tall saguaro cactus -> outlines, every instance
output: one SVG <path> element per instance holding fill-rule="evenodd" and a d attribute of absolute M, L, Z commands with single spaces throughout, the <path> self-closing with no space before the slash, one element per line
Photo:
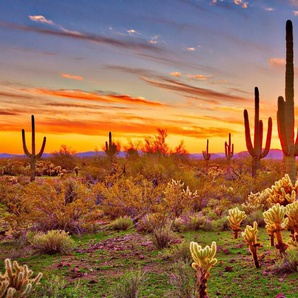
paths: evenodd
<path fill-rule="evenodd" d="M 105 152 L 109 157 L 112 161 L 114 156 L 117 152 L 117 146 L 116 144 L 112 142 L 112 134 L 113 133 L 109 132 L 109 142 L 105 142 Z"/>
<path fill-rule="evenodd" d="M 209 152 L 209 141 L 207 138 L 206 150 L 204 151 L 202 151 L 203 157 L 206 161 L 210 160 L 211 154 Z"/>
<path fill-rule="evenodd" d="M 254 144 L 252 144 L 250 133 L 250 128 L 249 123 L 248 112 L 245 108 L 244 113 L 245 137 L 247 150 L 252 157 L 252 176 L 255 177 L 257 173 L 257 171 L 260 167 L 260 159 L 264 158 L 268 154 L 270 147 L 272 132 L 272 119 L 270 116 L 268 119 L 268 128 L 267 133 L 266 144 L 264 150 L 262 150 L 263 132 L 263 122 L 259 118 L 259 91 L 257 87 L 255 87 L 255 107 L 254 130 Z"/>
<path fill-rule="evenodd" d="M 32 136 L 32 153 L 30 153 L 28 149 L 27 150 L 25 135 L 25 131 L 26 130 L 22 129 L 22 139 L 24 154 L 25 152 L 26 156 L 30 158 L 30 169 L 31 173 L 30 176 L 30 180 L 31 182 L 35 180 L 35 175 L 36 167 L 35 169 L 36 163 L 36 159 L 39 159 L 42 155 L 43 154 L 46 142 L 46 137 L 44 137 L 42 145 L 40 150 L 38 154 L 36 154 L 35 133 L 35 126 L 34 115 L 31 116 Z"/>
<path fill-rule="evenodd" d="M 292 183 L 295 183 L 296 177 L 296 157 L 298 154 L 298 134 L 294 142 L 294 127 L 295 123 L 294 108 L 294 67 L 293 58 L 294 54 L 293 47 L 293 28 L 292 23 L 289 19 L 286 23 L 286 61 L 285 84 L 285 100 L 281 95 L 278 99 L 277 123 L 278 125 L 278 135 L 280 140 L 283 153 L 283 157 L 284 169 L 285 173 L 289 175 L 291 179 Z"/>
<path fill-rule="evenodd" d="M 228 161 L 228 165 L 230 165 L 231 161 L 232 156 L 233 158 L 234 150 L 234 144 L 232 144 L 231 139 L 231 133 L 229 133 L 229 143 L 225 142 L 225 154 L 226 158 Z"/>

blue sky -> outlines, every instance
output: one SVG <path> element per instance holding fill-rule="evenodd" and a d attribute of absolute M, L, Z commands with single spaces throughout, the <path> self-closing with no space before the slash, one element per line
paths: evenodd
<path fill-rule="evenodd" d="M 100 150 L 108 136 L 108 132 L 112 130 L 114 138 L 124 145 L 130 140 L 137 141 L 156 134 L 157 128 L 168 129 L 168 143 L 174 148 L 183 139 L 188 152 L 199 152 L 204 150 L 208 138 L 210 152 L 223 152 L 225 142 L 231 132 L 236 153 L 246 149 L 244 135 L 243 110 L 248 109 L 252 128 L 254 112 L 254 87 L 259 87 L 261 116 L 266 131 L 268 116 L 273 117 L 273 132 L 272 147 L 279 148 L 276 123 L 277 97 L 284 94 L 285 24 L 288 19 L 292 20 L 294 31 L 294 52 L 298 35 L 298 1 L 182 0 L 142 1 L 138 0 L 68 1 L 23 1 L 8 0 L 0 2 L 0 139 L 0 152 L 22 153 L 21 128 L 30 133 L 30 115 L 34 113 L 38 140 L 41 144 L 43 135 L 47 136 L 46 153 L 56 150 L 64 143 L 77 151 Z"/>

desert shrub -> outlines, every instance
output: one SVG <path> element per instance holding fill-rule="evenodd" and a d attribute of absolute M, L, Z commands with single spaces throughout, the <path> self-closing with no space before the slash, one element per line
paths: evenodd
<path fill-rule="evenodd" d="M 141 217 L 137 225 L 137 231 L 139 232 L 143 232 L 152 233 L 155 228 L 160 227 L 160 228 L 163 227 L 169 223 L 169 219 L 167 215 L 163 213 L 148 213 Z"/>
<path fill-rule="evenodd" d="M 121 217 L 117 219 L 116 219 L 109 224 L 110 229 L 115 230 L 122 230 L 124 231 L 128 229 L 133 226 L 133 220 L 129 217 L 123 216 L 125 217 Z"/>
<path fill-rule="evenodd" d="M 188 262 L 179 261 L 174 263 L 172 267 L 170 272 L 168 273 L 167 274 L 169 278 L 169 285 L 174 288 L 170 290 L 169 290 L 166 297 L 185 298 L 189 298 L 198 297 L 198 294 L 196 290 L 195 284 L 195 280 L 193 270 L 189 264 Z"/>
<path fill-rule="evenodd" d="M 196 200 L 197 194 L 197 192 L 191 192 L 188 187 L 184 188 L 184 183 L 179 180 L 177 181 L 173 179 L 167 185 L 164 191 L 164 197 L 163 201 L 165 210 L 167 210 L 173 217 L 177 217 L 181 215 L 183 211 L 186 211 L 191 209 L 192 201 Z"/>
<path fill-rule="evenodd" d="M 164 251 L 163 256 L 163 258 L 167 260 L 168 259 L 176 262 L 177 261 L 181 261 L 186 264 L 190 264 L 189 265 L 192 263 L 192 258 L 189 247 L 190 247 L 190 242 L 188 241 L 183 241 L 182 243 L 175 245 L 172 246 Z"/>
<path fill-rule="evenodd" d="M 177 217 L 173 219 L 171 223 L 171 229 L 175 232 L 182 232 L 187 229 L 186 228 L 185 222 L 181 217 Z"/>
<path fill-rule="evenodd" d="M 254 221 L 256 221 L 258 225 L 258 227 L 265 227 L 265 224 L 263 215 L 263 211 L 261 210 L 256 210 L 252 212 L 248 214 L 247 213 L 247 217 L 243 222 L 245 227 L 247 225 L 251 225 L 252 226 Z"/>
<path fill-rule="evenodd" d="M 160 209 L 159 204 L 162 193 L 163 185 L 154 187 L 151 182 L 139 176 L 135 178 L 128 178 L 122 177 L 111 183 L 98 183 L 94 188 L 94 192 L 96 196 L 101 196 L 102 200 L 101 199 L 100 207 L 106 214 L 112 218 L 117 218 L 121 216 L 128 216 L 134 218 L 138 218 L 145 214 L 156 211 Z"/>
<path fill-rule="evenodd" d="M 278 274 L 284 274 L 298 271 L 298 249 L 294 249 L 292 250 L 288 250 L 286 254 L 284 254 L 283 258 L 278 260 L 277 261 L 271 268 L 273 273 Z"/>
<path fill-rule="evenodd" d="M 67 254 L 71 253 L 74 248 L 75 244 L 74 240 L 70 236 L 67 232 L 59 230 L 52 230 L 45 233 L 41 232 L 35 233 L 28 235 L 28 241 L 37 252 L 47 254 L 57 254 L 55 253 Z"/>
<path fill-rule="evenodd" d="M 23 226 L 23 229 L 29 229 L 44 231 L 53 230 L 64 230 L 73 233 L 81 233 L 83 230 L 89 228 L 86 224 L 96 211 L 95 198 L 93 192 L 79 181 L 75 180 L 73 183 L 73 188 L 71 194 L 69 191 L 69 184 L 68 179 L 63 180 L 59 179 L 52 179 L 50 180 L 45 180 L 41 183 L 31 183 L 22 187 L 22 193 L 18 195 L 17 202 L 14 208 L 17 210 L 11 213 L 10 220 L 16 228 Z M 27 226 L 23 225 L 27 222 Z"/>
<path fill-rule="evenodd" d="M 157 247 L 155 248 L 161 249 L 169 247 L 174 239 L 174 235 L 172 231 L 169 226 L 170 225 L 166 225 L 162 227 L 158 227 L 154 228 L 152 236 L 152 238 L 153 244 Z"/>
<path fill-rule="evenodd" d="M 84 285 L 79 279 L 70 285 L 66 280 L 58 276 L 53 275 L 51 276 L 45 276 L 45 277 L 36 288 L 34 292 L 29 296 L 32 298 L 77 298 L 86 297 L 89 291 L 86 285 Z"/>
<path fill-rule="evenodd" d="M 146 279 L 145 277 L 145 273 L 143 273 L 139 271 L 140 272 L 129 272 L 122 275 L 121 280 L 112 288 L 111 293 L 112 297 L 117 298 L 137 298 L 140 291 Z"/>
<path fill-rule="evenodd" d="M 224 231 L 229 229 L 229 227 L 226 216 L 224 216 L 216 220 L 211 221 L 211 230 L 216 231 Z"/>

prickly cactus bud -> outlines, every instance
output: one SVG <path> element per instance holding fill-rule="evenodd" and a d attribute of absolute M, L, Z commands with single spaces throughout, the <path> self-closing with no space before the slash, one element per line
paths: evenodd
<path fill-rule="evenodd" d="M 255 244 L 257 242 L 256 237 L 256 236 L 258 232 L 258 225 L 256 221 L 254 221 L 253 226 L 247 225 L 244 231 L 243 233 L 242 231 L 242 235 L 244 239 L 248 244 L 250 243 Z"/>
<path fill-rule="evenodd" d="M 227 216 L 227 218 L 233 231 L 235 232 L 235 238 L 238 238 L 238 232 L 241 230 L 240 227 L 242 220 L 243 220 L 248 216 L 246 216 L 244 211 L 240 211 L 237 207 L 234 208 L 229 210 L 229 216 Z"/>
<path fill-rule="evenodd" d="M 205 248 L 203 248 L 195 242 L 191 242 L 190 245 L 190 250 L 192 257 L 194 261 L 191 266 L 196 270 L 200 268 L 208 272 L 213 265 L 217 263 L 217 259 L 215 258 L 214 258 L 217 249 L 216 242 L 213 241 L 211 247 L 207 245 Z"/>
<path fill-rule="evenodd" d="M 294 232 L 298 233 L 298 201 L 293 202 L 295 203 L 288 204 L 285 208 L 285 214 L 287 215 L 288 221 L 287 226 L 286 224 L 285 228 L 294 230 Z"/>
<path fill-rule="evenodd" d="M 284 217 L 285 215 L 285 211 L 286 211 L 285 207 L 280 205 L 281 204 L 277 204 L 275 205 L 265 212 L 263 214 L 264 220 L 266 224 L 266 228 L 269 233 L 270 234 L 276 230 L 277 229 L 283 229 L 286 224 L 287 226 L 289 219 Z"/>

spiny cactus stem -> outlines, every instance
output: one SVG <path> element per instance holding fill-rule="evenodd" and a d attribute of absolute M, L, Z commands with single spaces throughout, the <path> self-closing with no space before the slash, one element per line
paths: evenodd
<path fill-rule="evenodd" d="M 233 230 L 234 234 L 234 239 L 238 239 L 239 233 L 241 230 L 242 229 L 236 229 L 238 230 Z"/>
<path fill-rule="evenodd" d="M 283 242 L 283 237 L 281 231 L 281 229 L 276 229 L 276 231 L 274 232 L 277 242 L 278 243 L 274 246 L 278 249 L 279 249 L 281 255 L 284 255 L 286 250 L 288 246 L 288 245 Z"/>
<path fill-rule="evenodd" d="M 199 294 L 198 298 L 208 298 L 207 289 L 207 282 L 210 276 L 210 274 L 209 272 L 204 270 L 199 270 L 201 271 L 197 271 L 196 275 L 196 279 L 197 287 Z"/>
<path fill-rule="evenodd" d="M 261 267 L 259 263 L 257 252 L 257 248 L 261 245 L 258 243 L 254 243 L 256 244 L 250 244 L 249 246 L 249 250 L 250 250 L 253 257 L 255 267 L 258 268 L 260 268 Z"/>

